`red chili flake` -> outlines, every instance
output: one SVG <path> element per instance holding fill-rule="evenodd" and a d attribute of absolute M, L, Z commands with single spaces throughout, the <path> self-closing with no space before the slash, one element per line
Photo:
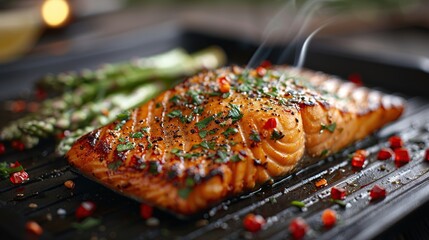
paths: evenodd
<path fill-rule="evenodd" d="M 31 234 L 34 234 L 36 236 L 41 236 L 43 234 L 43 230 L 42 228 L 37 222 L 33 221 L 28 221 L 25 226 L 26 231 Z"/>
<path fill-rule="evenodd" d="M 16 172 L 11 174 L 10 177 L 10 181 L 14 184 L 20 184 L 25 181 L 29 179 L 29 176 L 27 172 L 23 171 L 19 172 Z"/>
<path fill-rule="evenodd" d="M 226 93 L 230 91 L 230 84 L 227 78 L 223 76 L 223 77 L 218 78 L 219 89 L 221 91 L 219 92 Z"/>
<path fill-rule="evenodd" d="M 332 187 L 331 190 L 331 198 L 335 200 L 341 200 L 345 199 L 346 195 L 346 189 L 338 187 Z"/>
<path fill-rule="evenodd" d="M 353 167 L 358 168 L 362 168 L 365 163 L 365 156 L 360 154 L 353 154 L 353 155 L 351 163 Z"/>
<path fill-rule="evenodd" d="M 2 143 L 0 143 L 0 155 L 5 153 L 6 149 L 4 144 Z"/>
<path fill-rule="evenodd" d="M 323 222 L 324 227 L 329 228 L 330 228 L 335 225 L 335 224 L 337 220 L 337 215 L 336 211 L 335 211 L 331 209 L 327 209 L 325 210 L 324 210 L 321 216 L 322 224 Z"/>
<path fill-rule="evenodd" d="M 272 65 L 270 61 L 266 60 L 265 60 L 258 66 L 265 68 L 270 68 Z"/>
<path fill-rule="evenodd" d="M 35 95 L 36 99 L 40 101 L 41 100 L 43 100 L 47 98 L 47 93 L 44 89 L 40 88 L 37 88 L 35 91 Z"/>
<path fill-rule="evenodd" d="M 397 148 L 401 148 L 403 146 L 403 142 L 401 138 L 398 136 L 393 136 L 389 138 L 390 147 L 393 149 Z"/>
<path fill-rule="evenodd" d="M 142 203 L 140 206 L 140 214 L 142 218 L 146 220 L 147 219 L 151 218 L 153 214 L 153 207 L 150 206 L 146 204 Z"/>
<path fill-rule="evenodd" d="M 426 148 L 425 156 L 425 160 L 428 161 L 429 161 L 429 147 L 427 150 Z"/>
<path fill-rule="evenodd" d="M 96 206 L 94 202 L 90 201 L 83 201 L 76 210 L 75 215 L 77 219 L 82 219 L 91 216 L 94 212 L 96 208 Z"/>
<path fill-rule="evenodd" d="M 257 215 L 250 213 L 245 216 L 243 220 L 243 225 L 246 230 L 250 232 L 257 232 L 261 230 L 264 225 L 265 225 L 266 221 L 261 215 Z"/>
<path fill-rule="evenodd" d="M 353 73 L 348 76 L 348 80 L 359 86 L 363 86 L 363 83 L 361 75 L 357 73 Z"/>
<path fill-rule="evenodd" d="M 374 185 L 370 192 L 370 195 L 371 201 L 379 200 L 380 199 L 385 198 L 386 194 L 386 190 L 383 187 L 376 184 L 377 185 Z"/>
<path fill-rule="evenodd" d="M 394 150 L 395 156 L 395 163 L 397 166 L 401 166 L 409 162 L 410 160 L 409 152 L 408 151 L 406 148 L 398 148 Z"/>
<path fill-rule="evenodd" d="M 256 68 L 256 70 L 257 74 L 261 77 L 266 75 L 267 71 L 266 68 L 260 66 Z"/>
<path fill-rule="evenodd" d="M 11 143 L 12 148 L 17 150 L 19 151 L 23 151 L 25 148 L 25 146 L 21 141 L 17 140 L 13 140 Z"/>
<path fill-rule="evenodd" d="M 389 149 L 387 148 L 383 148 L 378 152 L 377 159 L 380 160 L 385 160 L 389 159 L 393 156 L 393 152 Z"/>
<path fill-rule="evenodd" d="M 276 118 L 269 118 L 264 125 L 264 127 L 262 128 L 267 129 L 272 129 L 276 128 L 277 124 Z"/>
<path fill-rule="evenodd" d="M 293 237 L 293 238 L 297 239 L 301 239 L 305 236 L 307 231 L 308 231 L 308 226 L 304 219 L 303 219 L 300 217 L 296 218 L 295 218 L 290 222 L 289 227 L 289 231 Z"/>

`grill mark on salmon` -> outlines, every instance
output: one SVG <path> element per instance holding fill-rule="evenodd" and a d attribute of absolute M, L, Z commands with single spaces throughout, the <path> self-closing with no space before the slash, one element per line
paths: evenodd
<path fill-rule="evenodd" d="M 67 155 L 69 162 L 85 174 L 92 176 L 95 180 L 130 197 L 178 214 L 187 215 L 203 210 L 231 196 L 252 190 L 268 181 L 282 177 L 302 166 L 301 161 L 305 155 L 316 160 L 339 151 L 352 143 L 365 137 L 401 115 L 404 105 L 402 99 L 350 83 L 345 83 L 335 77 L 306 70 L 284 67 L 270 68 L 264 76 L 254 70 L 245 70 L 235 66 L 202 73 L 190 78 L 129 113 L 127 120 L 113 122 L 84 136 L 77 141 Z M 231 89 L 228 93 L 221 92 L 219 78 L 226 78 Z M 275 128 L 264 126 L 269 121 L 275 121 Z M 130 137 L 138 131 L 141 137 Z"/>

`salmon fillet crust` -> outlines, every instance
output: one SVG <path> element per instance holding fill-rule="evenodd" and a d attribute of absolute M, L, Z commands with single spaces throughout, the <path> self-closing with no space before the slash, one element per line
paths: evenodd
<path fill-rule="evenodd" d="M 268 181 L 284 176 L 301 167 L 304 155 L 317 159 L 321 159 L 372 133 L 387 123 L 398 118 L 404 110 L 404 103 L 402 99 L 342 81 L 332 76 L 316 72 L 288 67 L 245 69 L 238 67 L 228 67 L 201 73 L 188 79 L 145 104 L 133 110 L 119 115 L 116 121 L 89 133 L 79 139 L 67 154 L 70 164 L 102 184 L 145 203 L 182 215 L 189 215 L 205 209 L 227 198 L 253 189 Z"/>

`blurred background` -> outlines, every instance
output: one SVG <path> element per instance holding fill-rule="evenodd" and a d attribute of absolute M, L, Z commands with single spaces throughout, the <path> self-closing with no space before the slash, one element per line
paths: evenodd
<path fill-rule="evenodd" d="M 429 22 L 426 12 L 428 8 L 424 1 L 414 0 L 403 1 L 399 0 L 331 1 L 277 1 L 237 0 L 233 1 L 187 0 L 177 1 L 169 0 L 14 0 L 0 0 L 0 63 L 12 62 L 29 55 L 62 55 L 72 52 L 87 51 L 91 41 L 120 34 L 141 28 L 149 27 L 168 22 L 174 22 L 182 27 L 196 29 L 224 36 L 232 36 L 257 41 L 268 39 L 274 41 L 287 41 L 284 37 L 299 7 L 307 3 L 318 5 L 316 13 L 313 13 L 310 25 L 319 26 L 322 19 L 334 16 L 338 18 L 329 30 L 321 32 L 337 33 L 348 31 L 357 31 L 362 29 L 398 26 L 410 24 L 426 26 Z M 282 27 L 276 32 L 267 35 L 267 26 L 273 18 L 283 7 L 285 12 L 276 20 Z M 306 31 L 314 30 L 314 27 L 307 27 Z M 309 16 L 310 12 L 304 13 Z"/>

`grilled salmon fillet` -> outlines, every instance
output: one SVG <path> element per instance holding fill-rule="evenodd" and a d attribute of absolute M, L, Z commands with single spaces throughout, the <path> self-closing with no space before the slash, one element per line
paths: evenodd
<path fill-rule="evenodd" d="M 211 71 L 204 72 L 190 78 L 147 103 L 131 111 L 121 114 L 116 121 L 82 136 L 67 154 L 69 162 L 80 171 L 106 186 L 141 201 L 178 214 L 185 215 L 196 213 L 231 196 L 251 190 L 264 183 L 288 174 L 302 165 L 303 155 L 317 160 L 331 154 L 372 133 L 387 123 L 398 118 L 403 111 L 404 104 L 402 99 L 350 83 L 322 73 L 288 67 L 245 69 L 238 67 L 229 67 Z"/>

